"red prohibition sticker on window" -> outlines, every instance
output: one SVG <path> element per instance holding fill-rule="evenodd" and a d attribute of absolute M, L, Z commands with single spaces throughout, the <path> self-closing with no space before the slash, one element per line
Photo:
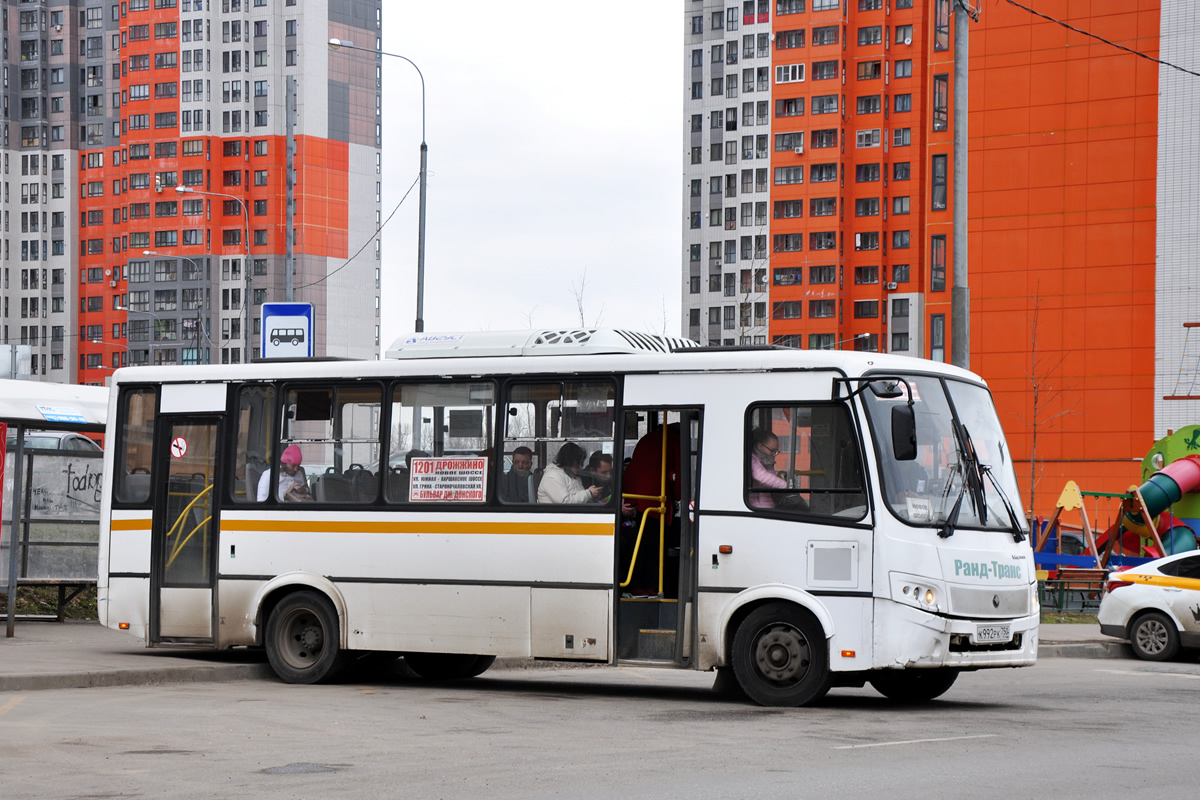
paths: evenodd
<path fill-rule="evenodd" d="M 175 437 L 172 441 L 170 447 L 170 451 L 173 458 L 181 458 L 186 454 L 188 446 L 185 437 Z"/>

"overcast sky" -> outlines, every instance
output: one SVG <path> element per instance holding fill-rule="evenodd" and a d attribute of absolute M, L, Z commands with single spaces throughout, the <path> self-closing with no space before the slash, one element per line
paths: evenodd
<path fill-rule="evenodd" d="M 681 220 L 681 18 L 678 2 L 616 2 L 603 6 L 467 0 L 454 4 L 384 3 L 383 50 L 411 57 L 425 75 L 429 156 L 426 239 L 425 331 L 518 329 L 579 324 L 574 288 L 587 276 L 583 299 L 586 324 L 678 334 Z M 383 217 L 387 217 L 419 172 L 420 82 L 413 68 L 400 59 L 383 57 Z M 412 331 L 415 314 L 417 188 L 383 229 L 381 341 L 385 350 L 398 335 Z"/>

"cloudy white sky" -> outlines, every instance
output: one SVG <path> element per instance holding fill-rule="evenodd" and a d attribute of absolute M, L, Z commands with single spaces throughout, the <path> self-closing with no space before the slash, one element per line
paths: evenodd
<path fill-rule="evenodd" d="M 425 330 L 429 331 L 507 329 L 578 324 L 574 288 L 586 277 L 584 308 L 587 323 L 678 334 L 681 194 L 681 16 L 678 2 L 615 2 L 601 8 L 579 4 L 464 0 L 458 3 L 384 3 L 383 50 L 411 57 L 425 75 L 429 156 L 426 244 Z M 384 214 L 385 219 L 419 172 L 420 82 L 414 70 L 402 60 L 384 57 Z M 415 314 L 417 192 L 415 188 L 383 232 L 383 349 L 400 334 L 411 331 Z"/>

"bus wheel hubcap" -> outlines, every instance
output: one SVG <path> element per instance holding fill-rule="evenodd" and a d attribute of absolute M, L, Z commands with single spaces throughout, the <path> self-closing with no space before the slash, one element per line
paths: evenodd
<path fill-rule="evenodd" d="M 793 682 L 804 675 L 809 665 L 806 641 L 800 632 L 790 626 L 781 624 L 771 627 L 759 638 L 755 651 L 755 662 L 762 675 L 770 680 L 777 682 Z"/>

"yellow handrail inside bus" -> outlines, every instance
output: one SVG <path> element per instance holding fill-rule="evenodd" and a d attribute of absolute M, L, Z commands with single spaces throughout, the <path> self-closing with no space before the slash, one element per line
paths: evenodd
<path fill-rule="evenodd" d="M 181 512 L 164 537 L 164 542 L 168 541 L 175 534 L 178 528 L 181 535 L 168 558 L 166 565 L 169 568 L 185 544 L 197 530 L 211 519 L 211 514 L 185 537 L 182 536 L 182 525 L 188 514 L 199 501 L 209 492 L 213 489 L 214 484 L 210 483 L 200 492 L 195 496 Z M 207 538 L 207 529 L 204 536 Z"/>
<path fill-rule="evenodd" d="M 631 583 L 647 518 L 652 513 L 657 514 L 659 530 L 659 548 L 657 593 L 661 597 L 664 587 L 665 539 L 665 526 L 667 491 L 667 462 L 666 458 L 668 443 L 666 415 L 664 411 L 662 431 L 662 449 L 660 455 L 660 495 L 622 494 L 622 500 L 630 499 L 653 500 L 658 502 L 657 508 L 646 508 L 641 517 L 638 533 L 631 558 L 629 570 L 625 579 L 619 586 L 624 589 Z"/>
<path fill-rule="evenodd" d="M 206 517 L 189 532 L 186 537 L 181 538 L 173 550 L 167 562 L 167 568 L 170 567 L 182 549 L 194 534 L 202 527 L 206 526 L 212 519 L 211 515 Z M 207 530 L 204 537 L 207 538 Z"/>

